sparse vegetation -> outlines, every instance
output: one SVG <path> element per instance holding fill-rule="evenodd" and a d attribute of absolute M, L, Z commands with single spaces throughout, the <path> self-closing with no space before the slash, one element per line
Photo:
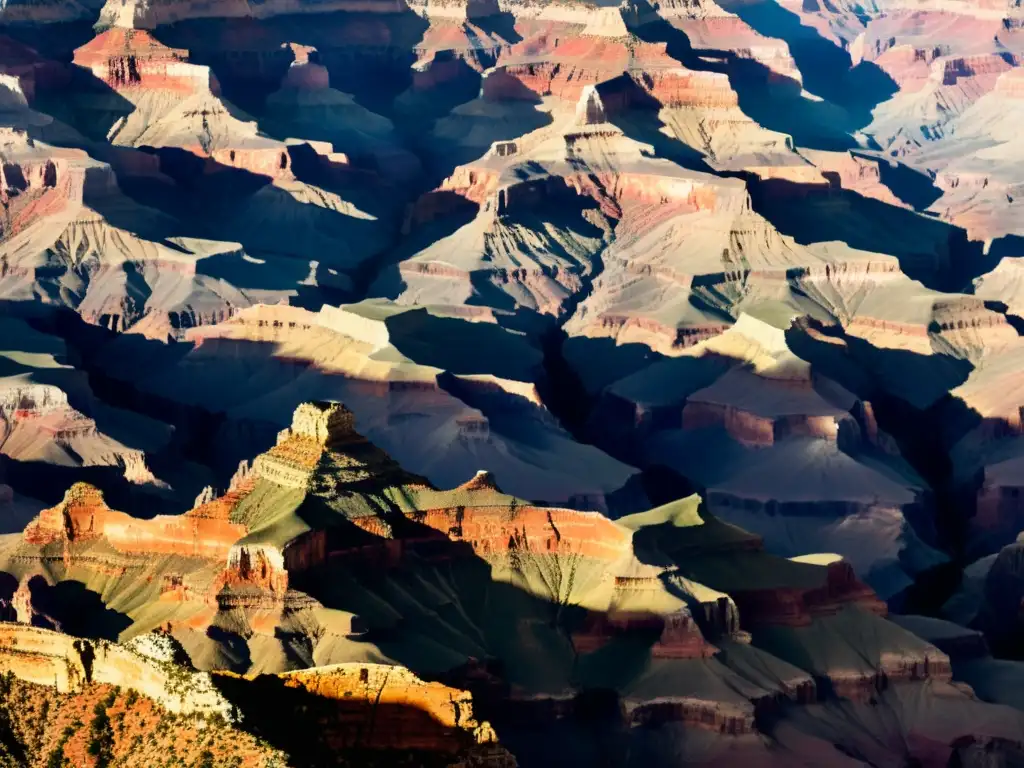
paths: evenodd
<path fill-rule="evenodd" d="M 108 768 L 113 758 L 114 736 L 107 711 L 113 704 L 116 697 L 116 691 L 111 691 L 106 698 L 96 704 L 93 710 L 94 716 L 90 728 L 90 737 L 87 750 L 89 755 L 95 758 L 96 768 Z"/>
<path fill-rule="evenodd" d="M 168 712 L 147 697 L 107 685 L 89 685 L 79 692 L 59 693 L 52 688 L 25 682 L 11 675 L 0 675 L 0 768 L 145 768 L 161 766 L 188 768 L 267 768 L 285 763 L 278 751 L 255 737 L 231 726 L 225 718 L 202 715 L 184 716 Z"/>

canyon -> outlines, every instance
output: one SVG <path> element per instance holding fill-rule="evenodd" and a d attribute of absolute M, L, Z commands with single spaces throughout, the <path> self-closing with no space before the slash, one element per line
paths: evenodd
<path fill-rule="evenodd" d="M 505 768 L 551 765 L 1011 765 L 1024 759 L 1022 575 L 1024 436 L 1021 158 L 1016 137 L 1024 102 L 1024 16 L 1014 3 L 883 0 L 867 5 L 769 0 L 523 2 L 519 0 L 273 0 L 261 2 L 11 0 L 0 14 L 0 765 L 161 764 L 173 733 L 186 765 L 396 765 Z M 132 727 L 105 736 L 113 718 Z"/>
<path fill-rule="evenodd" d="M 837 697 L 866 706 L 878 696 L 918 698 L 960 720 L 962 727 L 931 747 L 950 755 L 977 748 L 1014 756 L 1024 714 L 1000 703 L 984 703 L 953 683 L 950 655 L 887 617 L 888 608 L 837 554 L 809 554 L 788 559 L 767 553 L 763 539 L 718 519 L 696 495 L 613 521 L 600 512 L 536 506 L 503 492 L 486 471 L 447 491 L 406 470 L 358 433 L 353 413 L 337 403 L 301 403 L 273 446 L 238 474 L 226 494 L 204 493 L 187 513 L 141 519 L 110 509 L 97 489 L 81 483 L 2 545 L 0 571 L 14 578 L 0 663 L 22 679 L 68 691 L 86 683 L 125 685 L 175 711 L 242 713 L 261 736 L 274 715 L 244 698 L 247 684 L 271 697 L 275 685 L 356 707 L 350 714 L 322 702 L 314 706 L 331 725 L 316 749 L 422 750 L 452 754 L 474 749 L 491 761 L 512 760 L 520 730 L 552 716 L 565 727 L 587 727 L 586 692 L 605 688 L 617 698 L 620 723 L 635 737 L 666 724 L 716 735 L 712 748 L 722 761 L 741 753 L 758 760 L 815 759 L 818 742 L 801 743 L 802 721 Z M 399 718 L 370 742 L 360 729 L 384 727 L 358 722 L 358 693 Z M 917 722 L 910 710 L 901 725 L 909 739 L 936 739 L 932 721 Z M 416 680 L 416 670 L 464 691 L 457 705 L 450 690 Z M 770 734 L 785 747 L 756 747 L 757 733 Z M 67 635 L 84 631 L 109 637 L 95 642 Z M 75 583 L 99 599 L 82 600 Z M 488 724 L 468 714 L 487 711 Z"/>

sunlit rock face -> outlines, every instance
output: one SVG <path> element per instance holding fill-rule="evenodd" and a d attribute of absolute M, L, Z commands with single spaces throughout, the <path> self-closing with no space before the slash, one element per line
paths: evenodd
<path fill-rule="evenodd" d="M 203 508 L 186 515 L 164 519 L 158 517 L 148 521 L 136 520 L 107 507 L 100 492 L 88 485 L 81 484 L 71 487 L 60 505 L 43 511 L 25 530 L 26 542 L 41 546 L 57 543 L 68 544 L 102 538 L 115 549 L 124 552 L 179 554 L 192 557 L 219 559 L 226 557 L 230 547 L 245 531 L 244 527 L 231 523 L 226 517 L 208 515 Z"/>
<path fill-rule="evenodd" d="M 535 505 L 503 492 L 493 475 L 483 470 L 452 490 L 442 490 L 401 467 L 358 433 L 354 413 L 341 404 L 317 401 L 301 404 L 275 445 L 237 473 L 227 494 L 204 491 L 187 514 L 143 520 L 110 509 L 94 487 L 74 485 L 59 506 L 46 510 L 0 553 L 0 569 L 20 580 L 9 603 L 16 619 L 0 662 L 21 678 L 73 690 L 88 681 L 126 684 L 177 712 L 210 712 L 226 705 L 212 691 L 231 697 L 247 684 L 257 698 L 275 674 L 287 690 L 322 701 L 377 701 L 396 730 L 362 747 L 479 754 L 507 761 L 488 724 L 477 721 L 469 692 L 424 681 L 409 669 L 369 661 L 366 650 L 477 684 L 498 674 L 480 660 L 501 660 L 512 688 L 504 705 L 518 728 L 592 689 L 612 685 L 624 722 L 643 730 L 653 721 L 704 734 L 730 752 L 763 731 L 756 713 L 787 700 L 794 713 L 810 712 L 832 696 L 865 707 L 879 695 L 925 697 L 931 704 L 983 717 L 950 682 L 950 659 L 942 651 L 885 619 L 886 607 L 839 556 L 823 554 L 784 559 L 768 553 L 761 538 L 718 520 L 696 496 L 613 521 L 599 513 Z M 29 625 L 78 626 L 83 617 L 57 596 L 68 585 L 104 583 L 121 595 L 124 645 L 80 640 Z M 323 719 L 321 741 L 334 750 L 352 748 L 352 719 Z M 235 676 L 211 687 L 204 673 L 172 671 L 187 663 L 209 670 L 261 671 L 260 685 Z M 464 607 L 455 625 L 434 612 L 440 585 Z M 988 726 L 986 743 L 1000 743 L 1018 722 L 1011 717 Z M 605 661 L 613 654 L 630 662 L 630 675 L 610 674 Z M 389 636 L 397 620 L 415 628 L 415 637 Z M 242 707 L 249 717 L 263 718 L 259 697 Z M 437 649 L 418 658 L 423 637 L 436 637 Z M 160 615 L 161 635 L 146 634 L 153 615 Z M 406 583 L 401 597 L 388 592 L 388 583 Z M 545 641 L 523 648 L 522 632 Z M 498 618 L 487 607 L 494 600 L 506 607 Z M 931 725 L 906 721 L 908 735 Z M 143 572 L 151 588 L 130 587 Z M 815 650 L 823 641 L 834 651 L 822 656 Z M 114 611 L 101 597 L 94 611 Z M 706 685 L 696 696 L 691 687 L 698 678 Z M 240 641 L 249 661 L 237 662 Z"/>
<path fill-rule="evenodd" d="M 75 51 L 73 63 L 88 70 L 114 90 L 125 91 L 129 89 L 166 90 L 189 94 L 198 93 L 216 87 L 208 68 L 188 64 L 188 51 L 162 46 L 148 31 L 120 28 L 114 28 L 106 31 Z"/>
<path fill-rule="evenodd" d="M 1023 756 L 1018 640 L 1023 437 L 1020 118 L 1024 40 L 1021 10 L 1003 2 L 719 0 L 530 3 L 517 0 L 62 1 L 48 0 L 0 7 L 0 551 L 0 667 L 49 692 L 0 685 L 0 710 L 25 697 L 55 710 L 52 728 L 25 706 L 16 763 L 47 764 L 64 723 L 90 716 L 115 684 L 145 699 L 112 742 L 117 761 L 150 765 L 159 740 L 132 748 L 127 736 L 147 712 L 172 711 L 238 735 L 247 764 L 598 765 L 1015 765 Z M 92 763 L 82 736 L 64 734 L 67 762 Z M 267 753 L 245 740 L 239 727 L 268 740 Z"/>

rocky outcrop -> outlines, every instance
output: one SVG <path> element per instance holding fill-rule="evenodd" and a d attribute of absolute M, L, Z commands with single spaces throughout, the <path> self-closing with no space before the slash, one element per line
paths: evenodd
<path fill-rule="evenodd" d="M 603 113 L 599 122 L 637 110 L 655 109 L 659 106 L 678 108 L 725 109 L 738 106 L 738 100 L 725 75 L 686 69 L 668 55 L 665 43 L 645 43 L 620 37 L 594 37 L 570 38 L 540 35 L 515 46 L 484 79 L 481 94 L 484 99 L 498 101 L 553 96 L 564 102 L 576 104 L 589 89 L 597 89 L 603 103 Z"/>
<path fill-rule="evenodd" d="M 0 240 L 9 241 L 39 221 L 59 215 L 73 208 L 74 204 L 82 201 L 87 179 L 87 171 L 78 161 L 86 159 L 84 153 L 69 151 L 46 152 L 36 148 L 24 133 L 0 128 L 0 143 L 4 156 L 1 197 L 7 213 L 0 228 Z"/>
<path fill-rule="evenodd" d="M 220 88 L 208 67 L 190 64 L 187 50 L 170 48 L 161 44 L 148 31 L 122 28 L 113 28 L 99 34 L 88 43 L 75 50 L 73 63 L 91 71 L 95 77 L 116 91 L 130 94 L 135 90 L 151 92 L 168 91 L 182 98 L 196 94 L 217 93 Z"/>
<path fill-rule="evenodd" d="M 110 509 L 97 489 L 80 482 L 67 491 L 61 503 L 42 512 L 24 531 L 25 541 L 40 547 L 55 543 L 66 545 L 94 539 L 103 539 L 120 552 L 146 554 L 176 554 L 226 561 L 232 545 L 247 532 L 244 526 L 230 522 L 227 518 L 207 514 L 205 507 L 201 513 L 176 516 L 161 516 L 148 520 L 140 520 Z"/>
<path fill-rule="evenodd" d="M 336 702 L 339 709 L 336 717 L 322 724 L 328 730 L 331 747 L 339 750 L 356 746 L 372 749 L 400 749 L 451 752 L 461 751 L 470 743 L 489 743 L 497 740 L 488 722 L 479 723 L 475 718 L 473 700 L 469 692 L 450 687 L 438 682 L 425 682 L 405 668 L 380 664 L 340 664 L 303 671 L 285 673 L 279 676 L 286 687 L 303 690 L 320 699 Z"/>
<path fill-rule="evenodd" d="M 218 691 L 207 674 L 182 666 L 176 657 L 181 652 L 167 635 L 143 635 L 126 644 L 78 638 L 52 631 L 20 624 L 0 624 L 0 669 L 29 682 L 54 686 L 60 691 L 74 691 L 89 683 L 105 683 L 133 690 L 152 699 L 172 712 L 183 714 L 218 714 L 230 719 L 234 708 Z"/>
<path fill-rule="evenodd" d="M 885 615 L 887 611 L 885 604 L 879 600 L 872 590 L 857 579 L 851 566 L 845 562 L 839 561 L 825 564 L 826 574 L 823 586 L 807 589 L 784 588 L 773 590 L 763 589 L 739 590 L 732 593 L 745 625 L 753 627 L 763 624 L 794 626 L 810 626 L 816 616 L 834 614 L 845 606 L 853 604 L 879 615 Z"/>
<path fill-rule="evenodd" d="M 713 59 L 728 51 L 737 67 L 737 76 L 742 77 L 747 74 L 742 68 L 742 61 L 752 61 L 764 67 L 771 80 L 802 81 L 802 74 L 791 54 L 787 42 L 775 36 L 763 35 L 756 31 L 738 15 L 728 12 L 711 0 L 673 2 L 638 5 L 626 12 L 629 26 L 641 30 L 648 24 L 667 23 L 685 34 L 693 48 Z"/>
<path fill-rule="evenodd" d="M 596 558 L 605 561 L 615 561 L 628 551 L 630 542 L 627 534 L 601 514 L 525 506 L 512 500 L 507 506 L 491 508 L 468 505 L 455 508 L 428 509 L 418 514 L 424 524 L 449 536 L 453 541 L 466 542 L 472 547 L 472 551 L 482 557 L 498 557 L 518 553 L 558 556 L 567 555 Z"/>
<path fill-rule="evenodd" d="M 226 585 L 266 590 L 273 595 L 283 595 L 287 589 L 288 581 L 288 574 L 282 554 L 275 547 L 243 544 L 239 544 L 232 547 L 228 557 L 227 567 L 222 578 Z"/>
<path fill-rule="evenodd" d="M 96 121 L 95 130 L 109 131 L 109 141 L 120 146 L 182 149 L 206 160 L 196 166 L 174 155 L 161 157 L 161 170 L 173 177 L 192 176 L 196 171 L 211 172 L 225 168 L 236 168 L 270 178 L 292 179 L 291 158 L 286 146 L 261 134 L 254 120 L 220 98 L 220 86 L 208 67 L 190 63 L 188 50 L 167 47 L 143 30 L 115 27 L 101 33 L 74 53 L 74 64 L 91 72 L 96 79 L 128 102 L 115 111 L 122 113 L 110 128 L 111 98 L 95 87 L 74 95 L 76 111 L 88 122 Z"/>
<path fill-rule="evenodd" d="M 291 427 L 279 433 L 277 443 L 271 450 L 257 458 L 253 466 L 253 473 L 286 487 L 300 489 L 308 488 L 316 468 L 326 451 L 346 443 L 365 443 L 365 439 L 354 431 L 354 415 L 344 406 L 337 404 L 307 404 L 297 407 Z"/>

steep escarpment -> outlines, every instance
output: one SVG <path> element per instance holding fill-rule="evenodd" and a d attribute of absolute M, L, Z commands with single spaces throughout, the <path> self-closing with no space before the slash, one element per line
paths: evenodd
<path fill-rule="evenodd" d="M 151 469 L 152 457 L 167 456 L 171 441 L 170 427 L 106 405 L 96 396 L 83 372 L 70 366 L 71 353 L 63 339 L 16 317 L 3 317 L 0 322 L 4 339 L 0 356 L 0 457 L 4 465 L 19 468 L 9 480 L 19 494 L 54 502 L 52 483 L 63 476 L 73 483 L 73 476 L 87 478 L 117 493 L 119 498 L 135 496 L 149 505 L 161 505 L 175 494 Z M 23 526 L 22 513 L 12 508 L 5 530 Z"/>
<path fill-rule="evenodd" d="M 0 647 L 0 664 L 3 668 L 4 754 L 27 765 L 45 765 L 47 760 L 126 759 L 154 759 L 159 750 L 212 765 L 273 766 L 289 762 L 300 765 L 342 764 L 347 757 L 376 765 L 403 753 L 423 765 L 444 765 L 456 759 L 488 759 L 495 765 L 515 765 L 514 759 L 498 745 L 491 725 L 475 721 L 470 693 L 421 680 L 404 668 L 372 664 L 331 666 L 303 672 L 249 679 L 235 676 L 210 676 L 192 671 L 173 640 L 162 634 L 145 635 L 124 645 L 85 640 L 21 625 L 7 625 Z M 272 699 L 278 706 L 284 701 L 316 714 L 317 734 L 286 732 L 264 703 Z"/>
<path fill-rule="evenodd" d="M 444 487 L 456 486 L 482 466 L 488 466 L 503 486 L 525 498 L 601 509 L 612 505 L 636 472 L 588 445 L 575 442 L 540 403 L 536 385 L 541 373 L 542 354 L 530 336 L 502 329 L 497 322 L 506 315 L 485 310 L 464 314 L 368 302 L 316 312 L 286 307 L 259 307 L 217 325 L 185 331 L 189 346 L 184 357 L 177 354 L 183 348 L 147 347 L 148 369 L 127 364 L 135 347 L 131 339 L 121 337 L 103 349 L 95 364 L 110 382 L 111 392 L 133 391 L 141 408 L 154 401 L 195 408 L 202 424 L 212 423 L 209 414 L 224 414 L 225 426 L 210 436 L 211 458 L 221 460 L 225 483 L 241 460 L 251 460 L 253 434 L 265 445 L 272 444 L 278 432 L 292 421 L 293 398 L 329 393 L 350 405 L 364 434 L 412 471 Z M 225 355 L 230 355 L 238 367 L 237 385 L 226 387 Z M 453 339 L 480 353 L 467 357 Z M 191 422 L 181 428 L 195 430 Z"/>
<path fill-rule="evenodd" d="M 1023 727 L 1013 659 L 1018 636 L 1021 437 L 1018 126 L 1024 41 L 1020 10 L 993 2 L 637 2 L 622 6 L 482 0 L 206 2 L 143 0 L 111 3 L 11 2 L 0 15 L 0 430 L 0 618 L 8 620 L 0 667 L 68 690 L 51 694 L 96 708 L 99 686 L 126 685 L 197 722 L 181 758 L 217 765 L 221 747 L 197 745 L 222 713 L 252 736 L 251 764 L 356 765 L 965 765 L 1020 762 Z M 43 736 L 1 738 L 16 763 L 152 761 L 168 742 L 103 741 L 106 718 L 157 730 L 111 701 L 85 728 L 43 724 Z"/>
<path fill-rule="evenodd" d="M 831 554 L 782 559 L 765 551 L 762 539 L 718 520 L 696 496 L 613 522 L 599 513 L 537 506 L 504 493 L 486 471 L 452 490 L 441 490 L 401 467 L 357 432 L 352 413 L 338 404 L 310 403 L 298 407 L 291 427 L 236 480 L 227 495 L 204 494 L 195 509 L 177 518 L 134 520 L 108 509 L 94 491 L 80 487 L 6 544 L 3 569 L 22 584 L 10 602 L 20 620 L 87 631 L 116 626 L 128 647 L 66 639 L 63 657 L 43 640 L 61 635 L 10 625 L 19 649 L 32 637 L 43 643 L 24 647 L 48 680 L 53 661 L 92 647 L 93 675 L 123 675 L 122 655 L 145 652 L 154 625 L 166 633 L 159 642 L 203 669 L 286 674 L 276 677 L 211 679 L 233 705 L 253 711 L 255 732 L 290 743 L 258 705 L 242 705 L 246 689 L 308 701 L 324 729 L 313 741 L 321 749 L 402 749 L 501 756 L 487 727 L 468 713 L 466 701 L 380 661 L 435 675 L 478 691 L 499 731 L 522 732 L 551 711 L 567 726 L 581 717 L 588 692 L 611 689 L 638 737 L 655 722 L 714 735 L 715 750 L 754 750 L 748 736 L 800 727 L 802 713 L 785 726 L 761 724 L 763 715 L 788 700 L 798 713 L 830 708 L 835 697 L 858 704 L 880 694 L 916 697 L 964 713 L 964 728 L 973 728 L 986 706 L 951 692 L 948 656 L 885 619 L 886 607 L 843 560 Z M 1013 718 L 986 727 L 980 743 L 1011 749 Z M 372 698 L 383 719 L 367 732 L 346 711 Z M 69 605 L 63 596 L 75 583 L 94 597 Z M 148 694 L 160 697 L 158 676 L 146 685 Z M 907 720 L 908 738 L 924 726 Z M 153 588 L 137 589 L 143 575 Z"/>

